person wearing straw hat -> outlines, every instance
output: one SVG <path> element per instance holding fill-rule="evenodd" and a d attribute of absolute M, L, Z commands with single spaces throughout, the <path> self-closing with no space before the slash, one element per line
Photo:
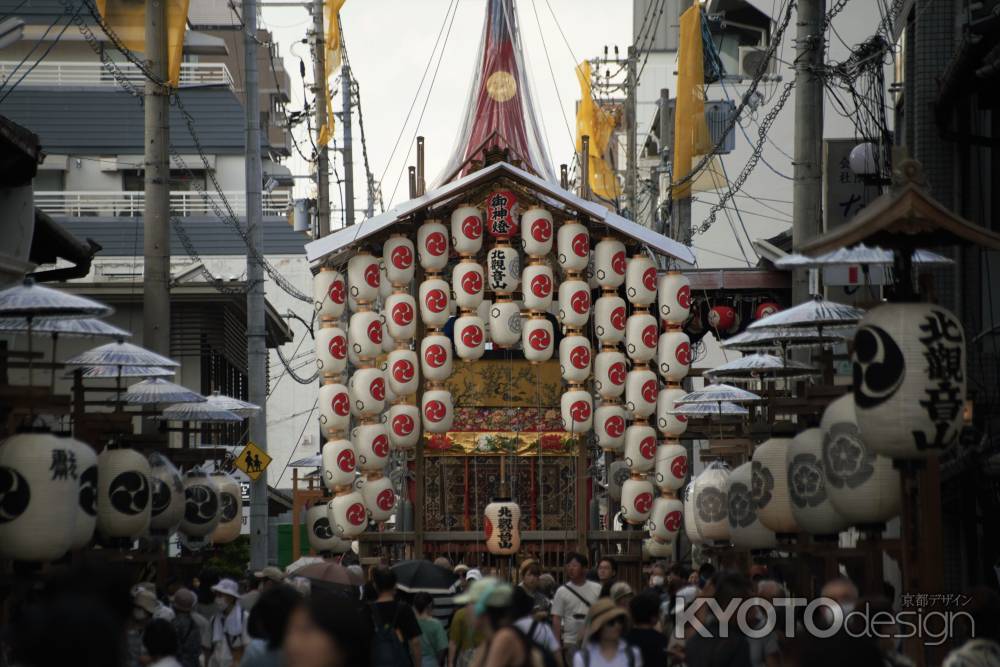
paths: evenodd
<path fill-rule="evenodd" d="M 609 598 L 600 598 L 590 606 L 580 649 L 574 656 L 573 667 L 641 667 L 643 663 L 639 650 L 624 640 L 628 617 L 627 611 Z"/>

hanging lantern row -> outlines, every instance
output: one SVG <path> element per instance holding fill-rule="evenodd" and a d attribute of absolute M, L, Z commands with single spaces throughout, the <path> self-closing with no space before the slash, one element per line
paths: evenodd
<path fill-rule="evenodd" d="M 223 544 L 238 538 L 242 521 L 241 485 L 229 475 L 192 472 L 184 476 L 162 454 L 154 453 L 148 458 L 132 449 L 108 449 L 97 455 L 90 446 L 76 439 L 45 433 L 22 433 L 0 442 L 0 557 L 23 561 L 52 561 L 90 544 L 96 532 L 105 538 L 133 540 L 150 534 L 164 537 L 177 531 L 191 538 Z"/>

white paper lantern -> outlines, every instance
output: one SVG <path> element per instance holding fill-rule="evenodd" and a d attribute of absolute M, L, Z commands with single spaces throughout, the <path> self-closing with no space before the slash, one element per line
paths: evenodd
<path fill-rule="evenodd" d="M 179 525 L 185 510 L 185 497 L 183 477 L 178 469 L 164 456 L 157 452 L 152 452 L 148 458 L 150 465 L 150 479 L 152 500 L 150 527 L 152 531 L 163 534 L 175 531 Z"/>
<path fill-rule="evenodd" d="M 358 468 L 364 473 L 382 470 L 387 465 L 390 448 L 387 428 L 380 422 L 374 423 L 363 423 L 352 430 L 351 438 L 357 457 Z"/>
<path fill-rule="evenodd" d="M 83 470 L 74 468 L 73 453 L 67 441 L 46 433 L 23 433 L 9 437 L 0 446 L 0 557 L 25 561 L 48 561 L 57 559 L 67 552 L 73 543 L 81 490 L 79 475 Z M 146 492 L 143 512 L 148 524 L 149 510 L 148 483 L 142 477 Z"/>
<path fill-rule="evenodd" d="M 589 377 L 591 368 L 591 359 L 592 355 L 590 341 L 584 336 L 577 334 L 566 335 L 560 342 L 559 349 L 560 368 L 563 380 L 570 383 L 582 383 Z"/>
<path fill-rule="evenodd" d="M 343 540 L 336 537 L 327 512 L 327 504 L 320 502 L 306 509 L 305 520 L 310 548 L 318 553 L 330 552 L 335 553 L 344 553 L 350 549 L 350 542 Z"/>
<path fill-rule="evenodd" d="M 565 280 L 560 284 L 558 293 L 559 303 L 559 319 L 563 326 L 573 328 L 582 328 L 587 324 L 590 314 L 591 306 L 590 289 L 586 282 L 578 279 Z"/>
<path fill-rule="evenodd" d="M 520 550 L 520 524 L 521 510 L 517 503 L 509 500 L 498 500 L 488 504 L 484 511 L 484 534 L 488 551 L 495 555 L 514 555 Z"/>
<path fill-rule="evenodd" d="M 313 277 L 314 307 L 317 317 L 321 319 L 325 317 L 336 320 L 342 316 L 346 305 L 346 290 L 343 276 L 340 272 L 328 267 L 324 267 Z"/>
<path fill-rule="evenodd" d="M 643 541 L 642 551 L 649 559 L 666 559 L 674 556 L 674 545 L 666 542 L 661 542 L 654 538 L 650 538 Z"/>
<path fill-rule="evenodd" d="M 407 348 L 393 350 L 387 357 L 387 368 L 385 376 L 389 387 L 393 393 L 400 397 L 415 394 L 419 387 L 418 358 L 416 352 Z"/>
<path fill-rule="evenodd" d="M 966 395 L 966 362 L 965 335 L 961 322 L 949 311 L 939 306 L 926 303 L 887 303 L 870 310 L 861 321 L 854 340 L 854 400 L 858 427 L 867 444 L 878 454 L 898 459 L 921 459 L 938 454 L 956 442 L 963 424 L 963 412 Z"/>
<path fill-rule="evenodd" d="M 198 471 L 191 471 L 184 477 L 185 499 L 185 511 L 179 529 L 185 536 L 196 539 L 208 537 L 216 528 L 221 518 L 220 512 L 221 506 L 218 487 L 213 479 L 208 474 Z"/>
<path fill-rule="evenodd" d="M 387 313 L 386 320 L 386 331 L 393 340 L 404 342 L 412 340 L 416 332 L 416 303 L 412 296 L 403 292 L 395 292 L 384 303 L 384 312 Z"/>
<path fill-rule="evenodd" d="M 490 329 L 490 314 L 493 304 L 490 300 L 485 300 L 476 308 L 476 313 L 484 323 L 484 327 L 485 339 L 487 343 L 491 342 Z"/>
<path fill-rule="evenodd" d="M 752 479 L 752 492 L 761 524 L 780 535 L 797 533 L 799 529 L 792 512 L 788 486 L 786 459 L 787 450 L 792 440 L 788 438 L 771 438 L 757 447 L 753 454 Z"/>
<path fill-rule="evenodd" d="M 689 280 L 683 275 L 672 271 L 660 276 L 657 282 L 657 301 L 659 317 L 664 324 L 682 325 L 689 316 L 692 300 Z"/>
<path fill-rule="evenodd" d="M 693 496 L 694 480 L 685 489 L 683 501 L 684 507 L 683 524 L 686 537 L 692 545 L 701 545 L 704 541 L 698 530 L 696 518 L 695 516 L 696 512 Z"/>
<path fill-rule="evenodd" d="M 680 489 L 685 483 L 688 470 L 688 459 L 686 449 L 681 445 L 674 442 L 669 442 L 658 447 L 655 454 L 654 467 L 654 482 L 661 491 L 674 492 Z"/>
<path fill-rule="evenodd" d="M 680 532 L 682 525 L 684 506 L 680 500 L 672 497 L 661 496 L 654 499 L 648 524 L 648 528 L 651 537 L 661 543 L 673 543 Z"/>
<path fill-rule="evenodd" d="M 621 511 L 623 519 L 628 523 L 634 525 L 644 524 L 649 518 L 654 500 L 654 486 L 644 477 L 635 475 L 626 481 L 622 487 Z"/>
<path fill-rule="evenodd" d="M 348 346 L 347 335 L 343 329 L 334 325 L 330 322 L 324 322 L 316 332 L 315 347 L 315 352 L 317 367 L 320 373 L 324 376 L 330 377 L 340 375 L 346 370 L 348 358 L 347 351 Z"/>
<path fill-rule="evenodd" d="M 589 392 L 578 388 L 570 388 L 562 394 L 560 399 L 562 424 L 563 430 L 575 434 L 585 433 L 591 429 L 593 424 L 593 400 Z"/>
<path fill-rule="evenodd" d="M 387 353 L 396 347 L 396 341 L 391 336 L 388 331 L 388 320 L 384 311 L 380 311 L 378 312 L 382 335 L 381 352 Z"/>
<path fill-rule="evenodd" d="M 390 282 L 388 276 L 385 259 L 383 257 L 378 259 L 379 271 L 379 298 L 384 301 L 393 291 L 393 286 Z"/>
<path fill-rule="evenodd" d="M 495 292 L 509 294 L 516 291 L 520 282 L 521 265 L 518 253 L 514 248 L 508 245 L 499 245 L 488 251 L 486 266 L 486 276 L 490 290 Z"/>
<path fill-rule="evenodd" d="M 788 481 L 792 512 L 796 522 L 801 530 L 814 535 L 835 535 L 848 526 L 849 522 L 838 513 L 830 501 L 824 480 L 822 446 L 824 432 L 819 428 L 811 428 L 803 431 L 795 436 L 788 448 L 786 456 Z"/>
<path fill-rule="evenodd" d="M 211 534 L 210 538 L 213 544 L 225 544 L 236 540 L 240 535 L 242 524 L 242 492 L 240 484 L 231 476 L 227 474 L 216 473 L 211 476 L 218 490 L 220 507 L 219 516 L 219 523 Z"/>
<path fill-rule="evenodd" d="M 325 383 L 320 387 L 318 401 L 320 425 L 328 432 L 346 432 L 349 427 L 351 411 L 351 400 L 347 386 L 340 383 Z"/>
<path fill-rule="evenodd" d="M 687 376 L 692 362 L 690 339 L 683 331 L 671 329 L 660 335 L 657 347 L 657 367 L 661 376 L 668 382 L 678 382 Z"/>
<path fill-rule="evenodd" d="M 626 315 L 626 305 L 624 299 L 613 294 L 605 294 L 597 299 L 594 306 L 595 323 L 594 330 L 597 340 L 603 344 L 616 344 L 624 341 L 627 320 Z"/>
<path fill-rule="evenodd" d="M 530 256 L 539 257 L 547 255 L 552 250 L 553 228 L 553 219 L 551 213 L 543 208 L 529 208 L 522 216 L 521 223 L 521 237 L 525 253 Z"/>
<path fill-rule="evenodd" d="M 456 253 L 467 256 L 475 255 L 481 250 L 483 241 L 483 230 L 484 226 L 482 213 L 478 208 L 470 206 L 460 206 L 453 211 L 450 219 L 451 227 L 451 241 Z"/>
<path fill-rule="evenodd" d="M 426 390 L 422 397 L 422 404 L 421 408 L 423 428 L 424 432 L 434 434 L 445 433 L 451 429 L 454 418 L 454 411 L 452 395 L 449 391 L 441 389 Z"/>
<path fill-rule="evenodd" d="M 901 491 L 900 474 L 888 457 L 877 455 L 862 438 L 855 417 L 854 397 L 848 394 L 832 402 L 824 412 L 821 423 L 824 432 L 823 447 L 823 468 L 826 491 L 837 512 L 851 522 L 862 526 L 883 524 L 899 514 L 901 506 Z"/>
<path fill-rule="evenodd" d="M 448 231 L 443 224 L 435 220 L 428 220 L 418 227 L 417 234 L 417 248 L 419 261 L 423 269 L 428 272 L 438 272 L 444 269 L 448 261 L 449 254 Z"/>
<path fill-rule="evenodd" d="M 348 290 L 351 297 L 358 303 L 372 303 L 379 297 L 380 275 L 378 259 L 369 253 L 363 250 L 351 258 L 348 263 Z"/>
<path fill-rule="evenodd" d="M 455 303 L 458 308 L 469 309 L 476 309 L 482 301 L 484 296 L 484 268 L 477 262 L 470 259 L 464 259 L 454 267 L 452 274 L 452 290 L 455 296 Z"/>
<path fill-rule="evenodd" d="M 656 421 L 658 430 L 666 437 L 676 437 L 681 435 L 686 431 L 688 424 L 688 418 L 683 415 L 670 413 L 676 409 L 676 401 L 686 395 L 686 391 L 676 386 L 669 386 L 659 391 L 656 407 Z"/>
<path fill-rule="evenodd" d="M 658 335 L 659 328 L 655 317 L 647 312 L 643 311 L 634 313 L 626 321 L 625 349 L 632 361 L 638 363 L 650 362 L 657 353 Z"/>
<path fill-rule="evenodd" d="M 73 438 L 65 438 L 68 448 L 75 453 L 76 461 L 77 480 L 79 489 L 75 523 L 71 548 L 78 549 L 89 544 L 96 528 L 97 516 L 98 471 L 97 454 L 91 446 Z M 181 495 L 180 504 L 183 508 L 183 487 L 181 487 Z"/>
<path fill-rule="evenodd" d="M 728 519 L 730 530 L 730 539 L 734 547 L 741 549 L 759 550 L 776 548 L 777 544 L 775 533 L 760 523 L 752 493 L 752 462 L 749 461 L 737 467 L 731 472 L 727 489 L 728 511 Z"/>
<path fill-rule="evenodd" d="M 378 368 L 360 368 L 355 371 L 349 382 L 349 391 L 353 414 L 358 417 L 377 415 L 384 409 L 386 395 L 384 373 Z"/>
<path fill-rule="evenodd" d="M 362 493 L 354 490 L 339 492 L 327 505 L 328 518 L 333 525 L 335 535 L 342 539 L 352 539 L 364 532 L 367 526 L 367 511 Z"/>
<path fill-rule="evenodd" d="M 590 240 L 589 233 L 583 224 L 576 222 L 566 222 L 559 227 L 557 238 L 557 245 L 558 259 L 563 271 L 582 272 L 587 268 L 590 252 Z"/>
<path fill-rule="evenodd" d="M 535 316 L 525 320 L 522 325 L 522 347 L 526 361 L 537 363 L 547 361 L 552 357 L 554 348 L 554 336 L 552 323 L 543 317 Z"/>
<path fill-rule="evenodd" d="M 700 536 L 705 540 L 720 541 L 729 541 L 728 505 L 727 492 L 729 477 L 729 471 L 722 466 L 708 468 L 700 474 L 694 484 L 693 497 L 695 509 L 695 518 Z"/>
<path fill-rule="evenodd" d="M 400 287 L 408 286 L 413 279 L 415 272 L 415 250 L 413 242 L 404 235 L 394 234 L 383 244 L 383 258 L 387 277 L 391 286 Z"/>
<path fill-rule="evenodd" d="M 617 403 L 603 403 L 596 408 L 594 414 L 594 427 L 598 446 L 605 451 L 621 452 L 625 446 L 626 412 L 623 406 Z"/>
<path fill-rule="evenodd" d="M 520 309 L 516 302 L 505 300 L 498 300 L 492 304 L 489 316 L 489 336 L 493 343 L 501 347 L 508 347 L 513 346 L 520 342 L 522 325 Z"/>
<path fill-rule="evenodd" d="M 624 459 L 632 473 L 646 473 L 653 469 L 657 447 L 656 432 L 652 427 L 644 424 L 632 424 L 626 429 L 625 438 L 625 448 Z"/>
<path fill-rule="evenodd" d="M 131 449 L 104 450 L 98 457 L 98 530 L 108 538 L 132 538 L 142 535 L 148 530 L 151 513 L 151 490 L 149 481 L 150 467 L 145 457 Z"/>
<path fill-rule="evenodd" d="M 524 303 L 525 309 L 545 312 L 550 311 L 553 299 L 554 281 L 552 268 L 545 262 L 534 262 L 525 267 L 522 276 Z"/>
<path fill-rule="evenodd" d="M 656 300 L 656 290 L 657 274 L 655 264 L 647 255 L 636 255 L 628 259 L 625 278 L 626 296 L 632 304 L 639 306 L 648 306 Z"/>
<path fill-rule="evenodd" d="M 443 328 L 450 316 L 450 289 L 446 281 L 440 278 L 429 278 L 421 283 L 419 290 L 420 310 L 421 319 L 427 328 Z"/>
<path fill-rule="evenodd" d="M 392 405 L 383 416 L 383 420 L 386 426 L 391 448 L 401 450 L 406 450 L 414 448 L 419 440 L 420 430 L 420 409 L 414 405 L 397 403 Z"/>
<path fill-rule="evenodd" d="M 624 283 L 626 270 L 626 256 L 624 244 L 612 238 L 604 238 L 595 245 L 594 252 L 595 277 L 599 285 L 604 288 L 616 289 Z"/>
<path fill-rule="evenodd" d="M 370 521 L 383 522 L 391 518 L 396 505 L 396 495 L 390 478 L 377 474 L 372 474 L 364 482 L 361 491 Z"/>
<path fill-rule="evenodd" d="M 616 350 L 604 349 L 595 356 L 594 365 L 594 388 L 603 399 L 614 399 L 622 396 L 625 390 L 627 372 L 624 354 Z"/>
<path fill-rule="evenodd" d="M 421 339 L 421 373 L 425 380 L 435 382 L 447 380 L 452 375 L 452 347 L 451 340 L 443 334 L 431 334 Z"/>
<path fill-rule="evenodd" d="M 625 385 L 625 406 L 634 419 L 646 419 L 655 412 L 659 386 L 654 372 L 646 367 L 636 367 L 627 374 Z"/>
<path fill-rule="evenodd" d="M 350 440 L 342 439 L 331 440 L 325 443 L 322 449 L 322 463 L 324 484 L 331 492 L 353 484 L 357 462 L 357 455 L 353 444 Z"/>
<path fill-rule="evenodd" d="M 368 310 L 355 313 L 351 316 L 348 331 L 348 341 L 354 353 L 360 359 L 375 359 L 382 351 L 382 324 L 378 313 Z"/>
<path fill-rule="evenodd" d="M 476 360 L 483 356 L 485 349 L 485 324 L 478 315 L 469 314 L 456 318 L 454 325 L 455 338 L 454 338 L 456 354 L 461 359 L 469 361 Z"/>

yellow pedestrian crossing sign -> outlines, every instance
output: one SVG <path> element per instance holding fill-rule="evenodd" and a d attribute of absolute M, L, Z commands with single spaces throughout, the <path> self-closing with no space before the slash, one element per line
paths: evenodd
<path fill-rule="evenodd" d="M 255 481 L 263 474 L 272 460 L 271 457 L 252 442 L 249 442 L 237 456 L 235 462 L 236 467 L 246 473 L 249 478 Z"/>

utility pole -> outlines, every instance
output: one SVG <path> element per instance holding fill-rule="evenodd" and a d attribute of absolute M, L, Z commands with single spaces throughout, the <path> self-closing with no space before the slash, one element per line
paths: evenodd
<path fill-rule="evenodd" d="M 662 184 L 669 183 L 672 177 L 671 160 L 673 149 L 673 115 L 670 108 L 669 89 L 661 88 L 659 101 L 658 132 L 660 149 L 659 153 L 660 161 L 656 192 L 660 194 Z M 668 226 L 667 220 L 672 217 L 667 205 L 669 202 L 664 197 L 662 205 L 661 221 L 656 231 L 666 234 L 675 240 L 683 242 L 680 238 L 673 219 Z"/>
<path fill-rule="evenodd" d="M 799 0 L 797 9 L 795 102 L 794 132 L 793 193 L 793 250 L 798 250 L 802 245 L 822 232 L 822 177 L 823 103 L 824 86 L 820 73 L 824 57 L 823 24 L 826 0 Z M 793 302 L 800 303 L 809 297 L 808 275 L 805 270 L 796 270 L 793 274 Z"/>
<path fill-rule="evenodd" d="M 327 81 L 325 57 L 325 42 L 323 0 L 313 0 L 312 5 L 313 31 L 314 35 L 313 46 L 314 80 L 313 90 L 315 110 L 315 121 L 317 136 L 321 128 L 327 123 L 327 100 L 326 91 Z M 329 168 L 328 148 L 317 143 L 318 151 L 316 166 L 317 174 L 317 236 L 322 237 L 330 234 Z"/>
<path fill-rule="evenodd" d="M 267 452 L 267 418 L 266 413 L 268 352 L 266 347 L 263 248 L 261 140 L 256 36 L 257 30 L 257 0 L 242 0 L 242 10 L 245 24 L 244 41 L 244 64 L 246 129 L 245 136 L 246 229 L 249 242 L 247 257 L 247 353 L 249 401 L 261 408 L 250 417 L 249 438 L 263 451 Z M 251 569 L 258 570 L 268 564 L 269 539 L 267 477 L 266 473 L 251 484 L 250 534 L 251 552 Z"/>
<path fill-rule="evenodd" d="M 634 46 L 630 46 L 627 51 L 626 114 L 627 139 L 626 172 L 626 199 L 630 217 L 637 222 L 638 208 L 637 129 L 636 114 L 637 96 L 637 65 L 636 50 Z"/>
<path fill-rule="evenodd" d="M 143 215 L 144 237 L 143 310 L 143 343 L 148 349 L 164 355 L 170 354 L 170 317 L 169 284 L 170 278 L 169 193 L 169 87 L 146 79 L 144 90 L 144 182 L 145 194 Z M 146 64 L 157 80 L 166 82 L 168 76 L 166 3 L 161 0 L 145 0 L 145 24 Z"/>
<path fill-rule="evenodd" d="M 342 101 L 343 107 L 342 116 L 343 136 L 344 194 L 345 226 L 350 226 L 354 224 L 354 181 L 352 131 L 352 83 L 350 67 L 345 63 L 342 68 Z"/>

